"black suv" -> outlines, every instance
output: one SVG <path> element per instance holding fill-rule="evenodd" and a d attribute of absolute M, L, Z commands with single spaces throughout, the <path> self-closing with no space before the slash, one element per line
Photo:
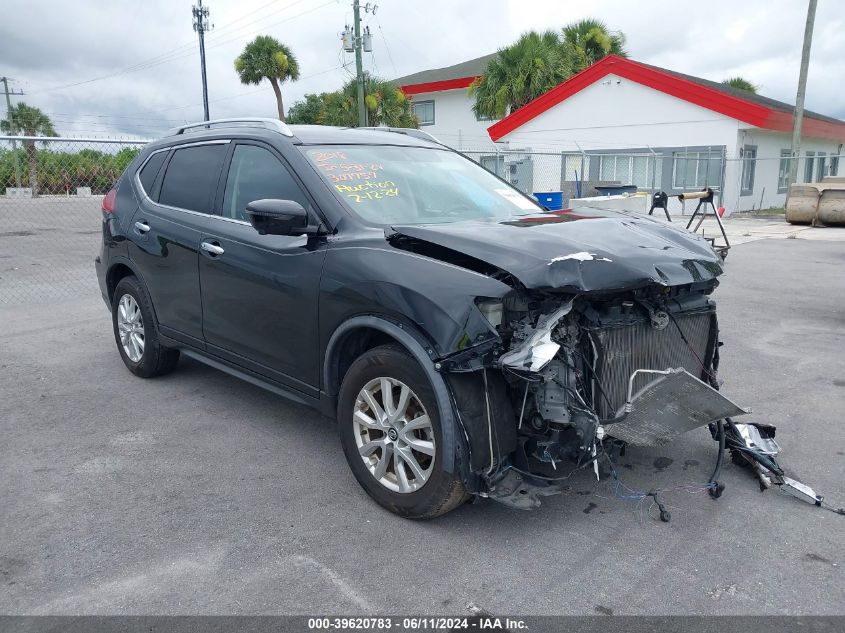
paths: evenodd
<path fill-rule="evenodd" d="M 722 270 L 721 260 L 702 238 L 646 216 L 589 209 L 551 211 L 474 162 L 417 131 L 288 126 L 268 118 L 209 122 L 181 128 L 144 148 L 104 199 L 102 253 L 95 259 L 100 288 L 111 313 L 118 350 L 130 372 L 147 379 L 174 370 L 181 353 L 314 408 L 338 420 L 344 453 L 357 480 L 378 503 L 403 516 L 421 518 L 444 514 L 473 496 L 488 496 L 516 507 L 532 507 L 574 468 L 596 467 L 599 454 L 611 459 L 627 444 L 665 442 L 666 436 L 643 422 L 650 400 L 637 409 L 638 394 L 672 399 L 715 382 L 718 332 L 711 293 Z"/>

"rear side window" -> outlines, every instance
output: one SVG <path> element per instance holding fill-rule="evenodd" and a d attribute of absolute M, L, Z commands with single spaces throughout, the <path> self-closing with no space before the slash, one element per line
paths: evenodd
<path fill-rule="evenodd" d="M 153 185 L 158 174 L 167 155 L 167 151 L 161 151 L 151 156 L 139 173 L 139 179 L 143 189 L 147 195 L 151 197 Z"/>
<path fill-rule="evenodd" d="M 176 150 L 167 167 L 158 200 L 160 204 L 206 213 L 210 213 L 211 200 L 217 185 L 217 181 L 227 146 L 223 144 L 213 144 L 188 147 Z"/>

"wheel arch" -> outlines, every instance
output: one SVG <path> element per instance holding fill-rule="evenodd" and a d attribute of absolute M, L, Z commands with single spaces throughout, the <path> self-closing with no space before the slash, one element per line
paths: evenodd
<path fill-rule="evenodd" d="M 335 401 L 344 375 L 355 358 L 369 349 L 385 343 L 396 343 L 403 347 L 419 364 L 429 380 L 436 397 L 442 428 L 444 471 L 455 472 L 457 448 L 465 444 L 459 439 L 458 429 L 459 421 L 454 411 L 452 394 L 444 378 L 435 368 L 433 357 L 435 353 L 434 349 L 424 336 L 413 327 L 376 315 L 360 315 L 346 320 L 334 331 L 326 347 L 322 374 L 323 391 Z M 461 460 L 460 468 L 466 465 L 466 460 Z"/>
<path fill-rule="evenodd" d="M 114 294 L 117 284 L 124 278 L 130 276 L 134 276 L 134 271 L 124 263 L 120 262 L 110 267 L 106 277 L 106 283 L 109 303 L 111 304 L 114 299 Z"/>
<path fill-rule="evenodd" d="M 115 258 L 110 264 L 106 276 L 106 286 L 110 306 L 114 296 L 114 292 L 118 283 L 124 278 L 128 276 L 135 276 L 143 283 L 143 278 L 135 269 L 130 261 L 121 257 L 122 258 Z"/>
<path fill-rule="evenodd" d="M 131 261 L 123 257 L 118 258 L 114 258 L 110 263 L 106 276 L 106 287 L 108 295 L 108 305 L 110 310 L 113 303 L 115 290 L 120 281 L 129 276 L 135 276 L 144 287 L 150 297 L 150 303 L 154 319 L 156 324 L 158 323 L 156 307 L 149 292 L 149 289 L 143 277 L 134 266 Z"/>

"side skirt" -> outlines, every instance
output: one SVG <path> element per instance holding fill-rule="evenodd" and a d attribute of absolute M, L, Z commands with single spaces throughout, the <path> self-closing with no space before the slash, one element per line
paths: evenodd
<path fill-rule="evenodd" d="M 289 388 L 252 371 L 227 361 L 192 348 L 169 337 L 160 335 L 163 344 L 168 347 L 179 349 L 181 353 L 190 358 L 259 387 L 274 393 L 294 402 L 310 407 L 329 417 L 334 418 L 335 412 L 331 405 L 331 399 L 322 394 L 319 399 Z"/>

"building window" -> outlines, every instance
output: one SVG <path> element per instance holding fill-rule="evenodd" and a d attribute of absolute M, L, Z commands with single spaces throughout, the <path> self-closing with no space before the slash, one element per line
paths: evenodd
<path fill-rule="evenodd" d="M 789 182 L 791 156 L 792 154 L 790 149 L 783 149 L 780 153 L 780 157 L 778 179 L 778 193 L 784 193 L 787 191 Z"/>
<path fill-rule="evenodd" d="M 640 188 L 651 188 L 653 179 L 655 188 L 660 188 L 660 170 L 659 166 L 655 175 L 655 163 L 659 160 L 653 154 L 643 155 L 612 155 L 600 154 L 599 159 L 599 178 L 603 181 L 618 181 L 626 185 L 634 185 Z M 575 156 L 576 160 L 580 161 L 580 156 Z"/>
<path fill-rule="evenodd" d="M 563 158 L 562 167 L 562 181 L 581 181 L 590 180 L 590 155 L 574 154 L 565 154 Z"/>
<path fill-rule="evenodd" d="M 818 152 L 817 165 L 817 180 L 820 182 L 826 175 L 826 152 Z"/>
<path fill-rule="evenodd" d="M 815 152 L 806 151 L 805 167 L 804 182 L 809 183 L 813 182 L 813 178 L 814 168 L 815 161 L 814 160 Z"/>
<path fill-rule="evenodd" d="M 838 176 L 838 171 L 839 157 L 837 154 L 836 156 L 832 155 L 830 162 L 830 176 Z"/>
<path fill-rule="evenodd" d="M 673 164 L 672 187 L 677 190 L 700 189 L 707 187 L 718 187 L 721 180 L 721 156 L 712 152 L 684 152 L 673 152 Z"/>
<path fill-rule="evenodd" d="M 435 122 L 435 103 L 432 99 L 427 101 L 412 102 L 412 108 L 420 126 L 429 125 L 433 125 Z"/>
<path fill-rule="evenodd" d="M 750 195 L 753 193 L 757 151 L 757 146 L 751 145 L 744 145 L 740 152 L 740 156 L 742 164 L 740 196 Z"/>

